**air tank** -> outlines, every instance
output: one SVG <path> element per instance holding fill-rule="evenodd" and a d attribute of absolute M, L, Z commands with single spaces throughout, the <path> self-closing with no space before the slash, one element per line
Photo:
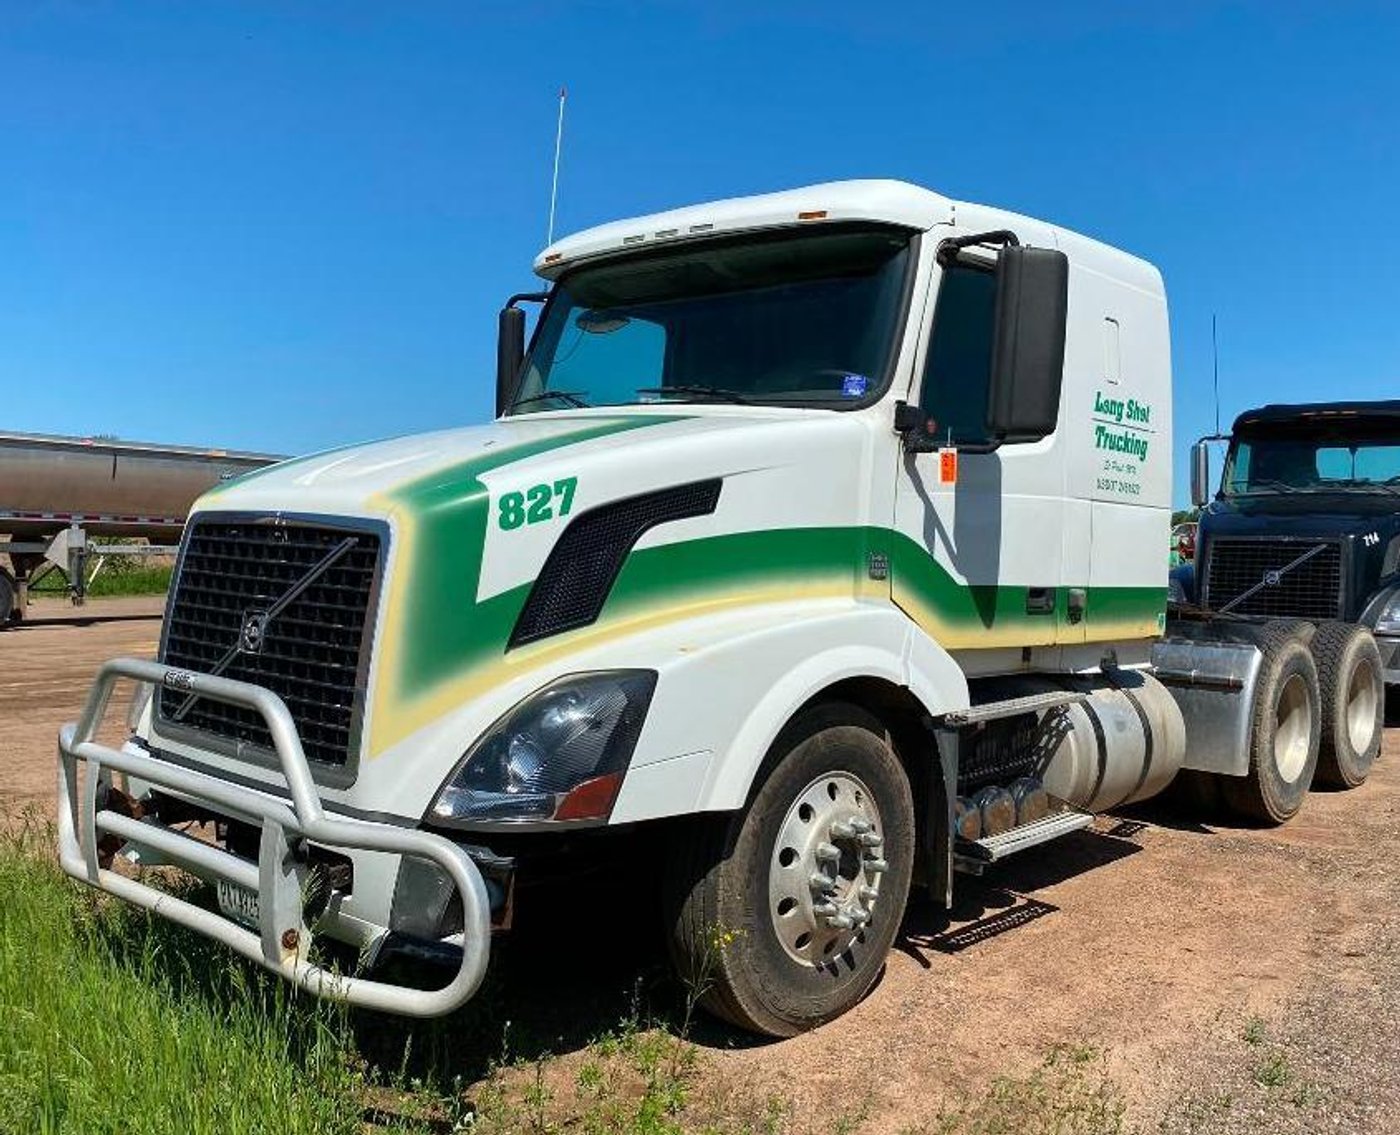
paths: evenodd
<path fill-rule="evenodd" d="M 146 536 L 155 539 L 176 535 L 195 499 L 221 481 L 281 460 L 273 455 L 117 441 L 0 432 L 0 533 L 20 539 L 48 536 L 76 520 L 92 535 Z"/>
<path fill-rule="evenodd" d="M 1003 694 L 1039 694 L 1061 689 L 1084 693 L 1085 700 L 1047 712 L 1039 735 L 1034 772 L 1048 793 L 1086 811 L 1098 812 L 1149 798 L 1163 791 L 1181 768 L 1185 755 L 1185 727 L 1180 708 L 1166 688 L 1150 674 L 1133 670 L 1116 670 L 1090 677 L 1032 677 L 997 683 Z"/>

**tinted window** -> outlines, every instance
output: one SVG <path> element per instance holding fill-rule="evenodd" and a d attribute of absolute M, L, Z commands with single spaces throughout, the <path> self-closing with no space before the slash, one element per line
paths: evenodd
<path fill-rule="evenodd" d="M 932 335 L 927 353 L 920 406 L 936 424 L 936 435 L 940 441 L 950 436 L 953 444 L 987 442 L 986 415 L 992 351 L 996 280 L 992 272 L 955 264 L 944 271 L 936 305 Z"/>

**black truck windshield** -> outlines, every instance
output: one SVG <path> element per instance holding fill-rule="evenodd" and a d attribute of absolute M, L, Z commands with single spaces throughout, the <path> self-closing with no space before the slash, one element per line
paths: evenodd
<path fill-rule="evenodd" d="M 553 291 L 526 361 L 511 414 L 589 406 L 663 402 L 719 402 L 838 407 L 860 405 L 884 386 L 904 308 L 912 234 L 892 228 L 840 228 L 689 245 L 675 250 L 613 260 L 571 272 Z"/>
<path fill-rule="evenodd" d="M 1400 492 L 1400 431 L 1389 431 L 1371 436 L 1322 436 L 1298 434 L 1238 438 L 1232 446 L 1224 470 L 1222 490 L 1226 496 L 1274 493 L 1352 491 Z"/>

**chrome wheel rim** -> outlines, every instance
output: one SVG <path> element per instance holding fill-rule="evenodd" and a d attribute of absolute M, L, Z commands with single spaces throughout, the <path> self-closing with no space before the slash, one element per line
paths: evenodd
<path fill-rule="evenodd" d="M 884 838 L 880 813 L 867 786 L 852 773 L 834 772 L 815 779 L 794 799 L 780 827 L 770 863 L 769 911 L 773 929 L 786 954 L 800 964 L 819 969 L 835 965 L 847 953 L 864 942 L 876 909 L 881 882 L 888 865 L 882 857 Z"/>
<path fill-rule="evenodd" d="M 1301 675 L 1294 674 L 1286 682 L 1280 694 L 1276 708 L 1276 722 L 1273 747 L 1275 764 L 1281 779 L 1287 783 L 1296 781 L 1306 765 L 1310 747 L 1312 727 L 1312 709 L 1308 695 L 1307 683 Z"/>
<path fill-rule="evenodd" d="M 1375 672 L 1371 660 L 1363 660 L 1353 671 L 1348 687 L 1345 708 L 1345 725 L 1352 750 L 1359 755 L 1367 753 L 1375 735 L 1379 705 L 1376 688 Z"/>

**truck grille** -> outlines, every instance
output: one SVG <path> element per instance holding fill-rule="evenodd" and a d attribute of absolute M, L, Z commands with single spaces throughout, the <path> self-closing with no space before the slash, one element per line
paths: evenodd
<path fill-rule="evenodd" d="M 381 539 L 376 532 L 311 524 L 210 519 L 190 524 L 166 621 L 162 660 L 169 665 L 201 673 L 213 673 L 265 687 L 285 701 L 297 726 L 308 759 L 326 766 L 345 767 L 357 748 L 372 625 L 371 604 L 377 591 Z M 273 744 L 260 716 L 251 710 L 162 688 L 159 709 L 163 725 L 190 728 L 234 744 L 242 756 L 246 745 L 270 752 Z M 307 578 L 334 555 L 333 562 L 307 583 Z"/>
<path fill-rule="evenodd" d="M 1292 540 L 1259 540 L 1244 538 L 1212 538 L 1208 547 L 1206 603 L 1217 610 L 1259 583 L 1269 571 L 1279 571 L 1319 543 L 1324 549 L 1302 564 L 1279 576 L 1276 583 L 1267 584 L 1233 609 L 1232 613 L 1260 616 L 1301 618 L 1315 621 L 1338 618 L 1341 610 L 1342 579 L 1340 546 L 1337 542 L 1304 539 Z"/>

